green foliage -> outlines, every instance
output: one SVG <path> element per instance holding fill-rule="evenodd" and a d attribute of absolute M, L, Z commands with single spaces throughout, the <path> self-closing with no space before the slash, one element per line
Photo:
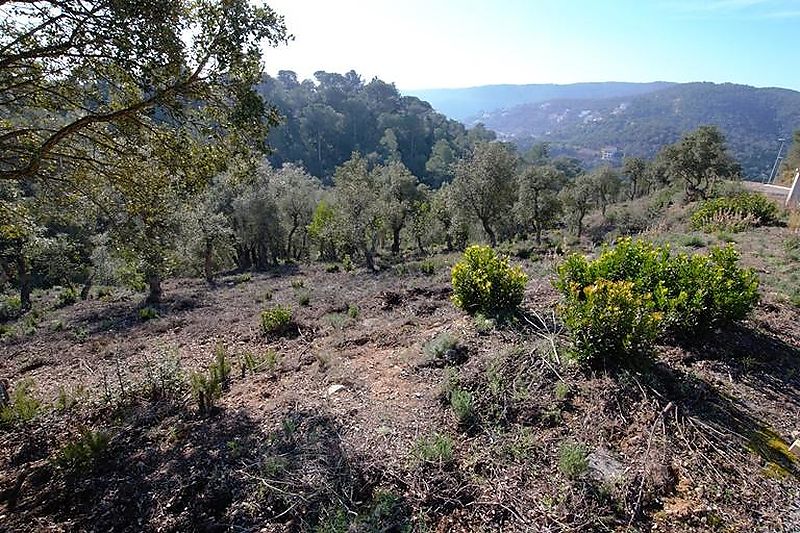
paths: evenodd
<path fill-rule="evenodd" d="M 460 424 L 467 424 L 472 418 L 474 413 L 474 400 L 472 395 L 468 391 L 458 388 L 456 388 L 450 392 L 449 398 L 450 404 Z"/>
<path fill-rule="evenodd" d="M 349 304 L 348 307 L 347 314 L 349 318 L 354 319 L 354 320 L 358 318 L 360 311 L 358 305 L 354 304 Z"/>
<path fill-rule="evenodd" d="M 496 322 L 494 319 L 486 317 L 483 313 L 476 313 L 473 318 L 474 325 L 477 332 L 482 335 L 488 334 L 490 332 L 495 328 Z"/>
<path fill-rule="evenodd" d="M 7 321 L 17 317 L 20 314 L 22 306 L 20 297 L 15 295 L 16 296 L 8 296 L 0 301 L 0 321 Z"/>
<path fill-rule="evenodd" d="M 313 79 L 303 81 L 292 71 L 282 71 L 275 77 L 265 76 L 258 89 L 265 99 L 275 104 L 280 115 L 284 117 L 283 124 L 273 130 L 268 140 L 273 151 L 270 157 L 273 164 L 300 161 L 314 176 L 327 177 L 356 151 L 371 155 L 381 164 L 400 162 L 414 174 L 434 187 L 452 175 L 451 165 L 456 156 L 464 152 L 477 141 L 494 138 L 494 134 L 481 127 L 476 127 L 469 131 L 460 123 L 434 111 L 428 104 L 412 96 L 404 96 L 393 85 L 377 79 L 366 81 L 355 71 L 344 73 L 316 72 Z"/>
<path fill-rule="evenodd" d="M 34 395 L 34 382 L 30 379 L 25 379 L 17 383 L 9 395 L 9 400 L 7 405 L 0 407 L 0 422 L 7 424 L 30 421 L 39 414 L 41 406 L 40 402 Z"/>
<path fill-rule="evenodd" d="M 283 306 L 277 306 L 266 310 L 261 313 L 261 325 L 262 331 L 265 335 L 278 336 L 288 333 L 292 326 L 293 322 L 291 309 Z"/>
<path fill-rule="evenodd" d="M 301 278 L 297 278 L 299 279 L 293 279 L 291 282 L 291 287 L 294 289 L 301 289 L 305 287 L 305 280 Z"/>
<path fill-rule="evenodd" d="M 67 444 L 61 449 L 55 463 L 64 468 L 84 469 L 88 468 L 106 452 L 110 441 L 110 435 L 103 431 L 84 430 L 78 439 Z"/>
<path fill-rule="evenodd" d="M 692 228 L 708 232 L 723 231 L 739 232 L 751 227 L 775 225 L 779 223 L 779 214 L 776 204 L 760 193 L 743 193 L 733 196 L 723 196 L 704 201 L 694 212 L 691 217 Z"/>
<path fill-rule="evenodd" d="M 514 311 L 522 303 L 527 277 L 520 268 L 510 266 L 507 258 L 499 256 L 488 246 L 470 246 L 464 253 L 462 259 L 452 268 L 453 301 L 456 306 L 470 313 L 478 312 L 490 315 L 497 315 Z"/>
<path fill-rule="evenodd" d="M 140 320 L 145 321 L 156 319 L 160 317 L 159 313 L 154 307 L 150 306 L 146 306 L 139 309 L 138 314 Z"/>
<path fill-rule="evenodd" d="M 575 336 L 579 351 L 589 358 L 628 355 L 613 350 L 629 349 L 646 351 L 658 322 L 664 330 L 680 335 L 693 335 L 742 318 L 751 310 L 758 300 L 758 278 L 752 271 L 738 267 L 738 254 L 731 245 L 721 248 L 712 248 L 709 255 L 670 254 L 668 246 L 660 247 L 645 241 L 636 241 L 621 239 L 614 247 L 606 248 L 594 262 L 576 254 L 569 257 L 560 265 L 555 286 L 564 296 L 559 310 Z"/>
<path fill-rule="evenodd" d="M 442 360 L 446 358 L 449 351 L 454 350 L 458 347 L 459 341 L 457 337 L 448 332 L 442 332 L 427 343 L 424 348 L 424 353 L 433 360 Z"/>
<path fill-rule="evenodd" d="M 555 384 L 554 391 L 555 396 L 558 401 L 562 401 L 566 400 L 569 395 L 571 391 L 570 385 L 562 381 L 560 381 Z"/>
<path fill-rule="evenodd" d="M 641 295 L 634 292 L 632 282 L 599 280 L 595 283 L 584 287 L 580 293 L 561 309 L 561 315 L 572 336 L 575 347 L 575 356 L 579 361 L 592 363 L 602 360 L 621 359 L 648 352 L 659 333 L 660 315 L 654 311 L 654 306 L 649 294 Z"/>
<path fill-rule="evenodd" d="M 299 305 L 305 307 L 310 305 L 311 296 L 310 291 L 304 289 L 296 291 L 296 295 L 297 299 Z"/>
<path fill-rule="evenodd" d="M 412 446 L 411 453 L 413 459 L 418 463 L 435 464 L 441 466 L 451 463 L 453 459 L 454 444 L 452 439 L 448 436 L 437 433 L 432 434 L 434 435 L 424 436 L 417 439 Z"/>
<path fill-rule="evenodd" d="M 563 442 L 559 449 L 559 469 L 567 476 L 574 479 L 579 477 L 585 473 L 588 469 L 589 464 L 588 459 L 588 452 L 585 446 L 572 442 Z"/>
<path fill-rule="evenodd" d="M 74 304 L 77 300 L 78 296 L 77 292 L 74 288 L 70 287 L 66 287 L 61 290 L 58 294 L 58 300 L 57 307 L 65 307 Z"/>

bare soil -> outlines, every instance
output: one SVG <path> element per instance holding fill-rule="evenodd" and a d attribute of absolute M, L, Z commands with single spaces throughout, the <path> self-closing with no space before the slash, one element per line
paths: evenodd
<path fill-rule="evenodd" d="M 242 278 L 223 276 L 215 287 L 190 278 L 168 282 L 158 319 L 140 319 L 141 296 L 119 290 L 107 296 L 41 312 L 36 324 L 21 325 L 3 341 L 0 374 L 14 386 L 31 379 L 43 406 L 34 420 L 0 426 L 0 531 L 800 531 L 800 462 L 787 450 L 800 427 L 800 311 L 767 283 L 761 303 L 747 322 L 687 343 L 661 346 L 655 360 L 635 368 L 582 371 L 566 362 L 567 342 L 553 313 L 558 298 L 550 283 L 555 257 L 534 255 L 518 262 L 530 273 L 523 314 L 485 333 L 450 302 L 449 268 L 440 267 L 434 275 L 326 271 L 320 266 L 292 267 Z M 232 369 L 214 411 L 202 414 L 187 384 L 188 374 L 211 366 L 217 345 L 224 347 Z M 298 328 L 294 337 L 269 338 L 260 331 L 260 312 L 275 305 L 291 305 Z M 424 345 L 445 331 L 458 338 L 465 360 L 456 364 L 430 359 Z M 558 465 L 564 443 L 581 444 L 588 454 L 588 469 L 571 477 Z M 453 458 L 419 459 L 419 440 L 437 434 L 453 439 Z M 469 392 L 474 400 L 472 417 L 460 422 L 445 399 L 448 382 Z M 101 432 L 109 443 L 72 461 L 64 446 L 85 440 L 86 431 Z M 756 235 L 777 249 L 790 232 L 772 227 Z M 765 271 L 768 265 L 756 250 L 749 250 L 743 261 Z M 253 353 L 258 368 L 248 368 L 243 354 Z M 311 296 L 308 306 L 298 304 L 301 291 Z"/>

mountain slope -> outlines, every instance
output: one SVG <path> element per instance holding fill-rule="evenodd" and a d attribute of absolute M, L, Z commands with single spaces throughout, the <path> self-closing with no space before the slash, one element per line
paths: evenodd
<path fill-rule="evenodd" d="M 608 82 L 596 82 L 561 85 L 552 84 L 504 85 L 492 85 L 455 89 L 432 89 L 408 91 L 408 93 L 428 102 L 438 111 L 452 118 L 463 121 L 480 113 L 497 109 L 558 99 L 590 99 L 622 97 L 648 93 L 668 87 L 674 84 L 666 82 L 640 83 Z"/>
<path fill-rule="evenodd" d="M 591 163 L 604 147 L 613 146 L 626 155 L 652 156 L 665 144 L 674 142 L 685 132 L 704 124 L 716 124 L 726 135 L 733 155 L 740 161 L 748 177 L 757 178 L 769 174 L 776 156 L 779 137 L 789 138 L 792 131 L 800 127 L 800 92 L 784 89 L 754 87 L 730 84 L 692 83 L 672 86 L 649 94 L 592 100 L 564 99 L 524 105 L 483 114 L 473 118 L 473 122 L 482 122 L 502 138 L 513 140 L 523 146 L 547 140 L 556 152 L 572 153 Z"/>

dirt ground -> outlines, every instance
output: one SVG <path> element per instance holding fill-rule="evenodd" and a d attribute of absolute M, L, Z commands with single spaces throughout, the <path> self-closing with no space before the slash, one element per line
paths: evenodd
<path fill-rule="evenodd" d="M 800 310 L 779 291 L 783 278 L 762 285 L 763 300 L 747 322 L 687 343 L 661 346 L 653 362 L 635 369 L 583 371 L 566 362 L 566 339 L 553 313 L 558 297 L 550 282 L 557 256 L 533 254 L 529 259 L 514 259 L 531 275 L 522 311 L 514 322 L 483 329 L 450 302 L 449 266 L 457 256 L 437 256 L 436 272 L 328 272 L 320 265 L 285 268 L 268 273 L 222 277 L 214 288 L 198 280 L 172 280 L 165 286 L 166 300 L 152 320 L 140 318 L 141 296 L 120 290 L 66 307 L 39 311 L 37 320 L 17 323 L 3 340 L 0 373 L 14 388 L 28 379 L 42 405 L 36 418 L 0 427 L 0 531 L 800 531 L 800 463 L 787 449 L 800 430 Z M 191 371 L 205 372 L 221 345 L 231 366 L 231 373 L 212 412 L 201 413 L 188 384 Z M 268 338 L 260 329 L 260 312 L 277 305 L 291 306 L 298 327 L 294 335 Z M 446 400 L 448 387 L 468 391 L 475 402 L 469 419 L 460 421 Z M 587 468 L 571 476 L 563 465 L 564 449 L 571 444 L 586 451 Z M 425 346 L 446 332 L 458 342 L 441 360 L 426 353 Z M 769 243 L 777 251 L 790 233 L 784 227 L 739 238 Z M 756 247 L 747 245 L 743 260 L 769 277 L 770 263 Z M 451 454 L 420 451 L 435 438 Z"/>

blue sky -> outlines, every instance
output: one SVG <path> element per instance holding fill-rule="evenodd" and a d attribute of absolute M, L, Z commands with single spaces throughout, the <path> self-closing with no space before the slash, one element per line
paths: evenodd
<path fill-rule="evenodd" d="M 741 83 L 758 86 L 776 86 L 800 90 L 800 70 L 797 66 L 800 47 L 800 0 L 409 0 L 267 0 L 269 5 L 283 15 L 295 40 L 288 45 L 266 51 L 266 69 L 273 74 L 282 69 L 293 70 L 305 79 L 318 69 L 341 73 L 354 68 L 366 79 L 376 76 L 405 90 L 504 83 L 568 83 L 590 81 L 705 81 Z"/>

